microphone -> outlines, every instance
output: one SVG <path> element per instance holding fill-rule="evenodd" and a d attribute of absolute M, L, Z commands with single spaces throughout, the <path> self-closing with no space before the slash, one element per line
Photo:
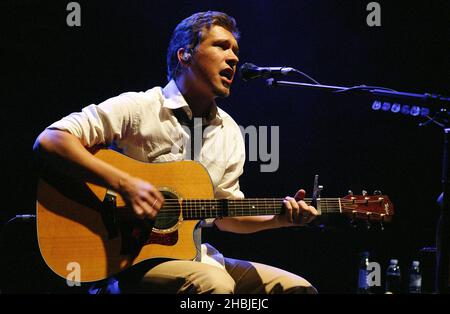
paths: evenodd
<path fill-rule="evenodd" d="M 259 67 L 251 63 L 244 63 L 240 68 L 240 74 L 241 78 L 245 81 L 261 77 L 265 78 L 269 78 L 282 75 L 287 75 L 293 72 L 296 72 L 296 70 L 290 67 Z"/>

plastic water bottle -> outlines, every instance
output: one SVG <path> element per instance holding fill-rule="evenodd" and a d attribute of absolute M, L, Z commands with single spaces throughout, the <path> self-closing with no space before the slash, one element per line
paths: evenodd
<path fill-rule="evenodd" d="M 422 293 L 421 292 L 422 278 L 419 266 L 419 261 L 413 261 L 412 264 L 409 275 L 409 293 L 414 294 Z"/>
<path fill-rule="evenodd" d="M 386 293 L 389 294 L 396 294 L 401 293 L 401 272 L 400 267 L 398 264 L 398 260 L 396 259 L 390 259 L 390 264 L 387 269 L 386 274 Z"/>
<path fill-rule="evenodd" d="M 370 292 L 370 287 L 368 283 L 368 279 L 369 269 L 368 271 L 369 263 L 369 253 L 367 252 L 362 252 L 360 256 L 360 260 L 358 272 L 358 284 L 357 293 L 360 294 L 369 294 Z"/>

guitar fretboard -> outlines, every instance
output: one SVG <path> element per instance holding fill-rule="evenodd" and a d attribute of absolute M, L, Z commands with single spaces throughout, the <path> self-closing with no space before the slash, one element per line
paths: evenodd
<path fill-rule="evenodd" d="M 245 216 L 270 215 L 281 214 L 283 207 L 282 205 L 283 199 L 279 198 L 247 198 L 240 200 L 223 200 L 191 199 L 182 200 L 182 209 L 184 219 L 200 219 L 222 217 Z M 322 198 L 317 200 L 320 202 L 320 214 L 333 213 L 340 212 L 342 201 L 340 198 Z M 308 204 L 311 204 L 312 200 L 307 198 L 303 200 Z"/>

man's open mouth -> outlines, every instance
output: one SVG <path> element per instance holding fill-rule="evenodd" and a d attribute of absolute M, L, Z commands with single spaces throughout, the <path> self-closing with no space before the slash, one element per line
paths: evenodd
<path fill-rule="evenodd" d="M 228 68 L 229 69 L 225 69 L 219 72 L 220 76 L 226 78 L 230 84 L 232 81 L 234 76 L 234 72 L 233 70 Z"/>

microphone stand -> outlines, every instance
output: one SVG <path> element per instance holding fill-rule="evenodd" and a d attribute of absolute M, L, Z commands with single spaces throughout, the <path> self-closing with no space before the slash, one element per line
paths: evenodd
<path fill-rule="evenodd" d="M 436 230 L 436 277 L 435 281 L 437 293 L 449 293 L 450 280 L 449 276 L 450 262 L 450 199 L 449 195 L 450 191 L 449 169 L 449 158 L 448 156 L 450 143 L 449 139 L 450 129 L 446 126 L 444 129 L 444 143 L 442 163 L 442 180 L 443 194 L 441 211 Z"/>
<path fill-rule="evenodd" d="M 400 92 L 386 88 L 362 85 L 350 87 L 335 86 L 329 85 L 315 84 L 287 81 L 276 80 L 275 78 L 270 78 L 266 81 L 268 86 L 273 87 L 283 86 L 304 88 L 340 93 L 349 93 L 347 92 L 369 94 L 374 96 L 405 99 L 413 100 L 430 104 L 442 105 L 442 103 L 447 103 L 447 106 L 450 107 L 450 97 L 442 96 L 443 95 L 424 93 L 426 94 L 420 94 L 404 92 Z"/>
<path fill-rule="evenodd" d="M 447 123 L 443 126 L 444 132 L 444 141 L 442 161 L 442 188 L 443 194 L 441 210 L 436 229 L 436 259 L 435 282 L 435 288 L 437 293 L 449 293 L 450 279 L 449 275 L 450 269 L 450 172 L 449 162 L 450 142 L 450 128 Z M 366 94 L 391 99 L 405 99 L 428 104 L 440 109 L 441 112 L 447 114 L 447 110 L 450 106 L 450 97 L 434 94 L 419 94 L 404 92 L 400 92 L 390 89 L 363 85 L 351 87 L 347 87 L 286 81 L 278 80 L 274 78 L 270 78 L 266 81 L 268 86 L 273 87 L 285 86 L 290 87 L 295 87 L 339 93 L 351 93 Z"/>

